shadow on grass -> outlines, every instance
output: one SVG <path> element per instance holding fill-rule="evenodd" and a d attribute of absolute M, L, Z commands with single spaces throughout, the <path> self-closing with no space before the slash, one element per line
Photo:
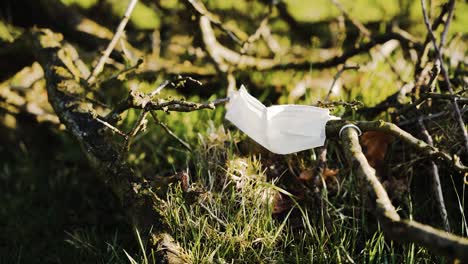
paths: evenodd
<path fill-rule="evenodd" d="M 20 118 L 15 123 L 15 128 L 0 125 L 0 263 L 110 263 L 124 262 L 123 248 L 130 252 L 134 249 L 129 244 L 133 239 L 132 232 L 110 191 L 94 177 L 94 172 L 87 164 L 77 146 L 64 132 Z"/>

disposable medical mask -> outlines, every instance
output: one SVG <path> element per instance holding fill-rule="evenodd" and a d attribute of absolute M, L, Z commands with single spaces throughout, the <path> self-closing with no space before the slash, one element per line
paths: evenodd
<path fill-rule="evenodd" d="M 227 106 L 227 112 L 225 118 L 231 122 L 251 138 L 271 152 L 279 154 L 288 154 L 321 146 L 323 146 L 326 138 L 325 127 L 328 120 L 340 118 L 330 115 L 328 109 L 311 106 L 297 105 L 277 105 L 266 107 L 259 101 L 248 93 L 243 85 L 239 90 L 230 94 L 230 100 Z"/>

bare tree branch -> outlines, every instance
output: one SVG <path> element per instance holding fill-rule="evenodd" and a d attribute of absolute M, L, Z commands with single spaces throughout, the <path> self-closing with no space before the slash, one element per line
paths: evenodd
<path fill-rule="evenodd" d="M 426 9 L 426 0 L 421 0 L 422 9 L 424 21 L 425 24 L 433 44 L 433 46 L 436 52 L 437 58 L 440 62 L 441 72 L 443 76 L 446 87 L 450 93 L 450 94 L 454 94 L 448 73 L 446 68 L 445 68 L 442 56 L 442 49 L 445 42 L 446 35 L 452 19 L 453 15 L 453 11 L 455 6 L 455 0 L 450 0 L 448 17 L 441 37 L 440 43 L 441 47 L 437 45 L 435 37 L 430 24 Z M 458 105 L 453 98 L 452 103 L 455 113 L 455 117 L 459 125 L 464 141 L 465 152 L 468 156 L 468 133 L 464 122 Z"/>
<path fill-rule="evenodd" d="M 437 204 L 439 211 L 440 216 L 444 225 L 444 230 L 450 233 L 450 226 L 447 211 L 445 205 L 442 189 L 440 181 L 439 171 L 437 165 L 432 161 L 430 161 L 432 167 L 430 168 L 432 176 L 433 190 L 436 197 Z M 431 136 L 427 130 L 421 117 L 419 121 L 424 139 L 429 145 L 433 146 L 433 141 Z"/>
<path fill-rule="evenodd" d="M 359 65 L 346 65 L 346 64 L 334 75 L 332 83 L 327 94 L 325 98 L 325 102 L 327 102 L 329 99 L 332 93 L 336 82 L 344 71 L 349 70 L 359 70 Z"/>
<path fill-rule="evenodd" d="M 344 124 L 353 124 L 359 127 L 363 131 L 380 131 L 394 136 L 412 148 L 420 154 L 431 158 L 435 161 L 442 160 L 459 172 L 468 172 L 468 167 L 467 167 L 461 163 L 459 157 L 452 156 L 416 138 L 409 133 L 399 128 L 399 127 L 392 123 L 385 122 L 381 120 L 377 121 L 356 121 L 334 120 L 330 120 L 326 126 L 327 137 L 332 138 L 337 136 L 339 131 Z"/>
<path fill-rule="evenodd" d="M 433 250 L 439 254 L 458 259 L 463 262 L 468 261 L 468 239 L 451 234 L 420 223 L 415 221 L 401 219 L 389 198 L 383 186 L 375 175 L 375 170 L 370 166 L 363 153 L 359 142 L 357 130 L 348 128 L 344 130 L 342 140 L 345 154 L 349 162 L 357 173 L 357 176 L 368 183 L 370 195 L 374 198 L 375 207 L 375 211 L 385 234 L 391 238 L 398 241 L 413 242 Z"/>
<path fill-rule="evenodd" d="M 264 70 L 277 70 L 294 69 L 298 70 L 321 69 L 333 67 L 345 63 L 348 59 L 361 53 L 366 52 L 377 45 L 382 44 L 390 40 L 395 39 L 410 46 L 418 47 L 419 43 L 414 43 L 402 35 L 395 32 L 389 32 L 381 35 L 373 36 L 370 41 L 344 53 L 342 55 L 331 58 L 324 61 L 318 61 L 298 60 L 282 62 L 277 59 L 268 59 L 242 55 L 221 45 L 216 39 L 208 18 L 201 16 L 200 19 L 200 26 L 205 47 L 210 55 L 216 63 L 221 71 L 225 72 L 228 68 L 228 63 L 236 66 L 241 69 L 244 68 L 254 68 L 261 71 Z"/>
<path fill-rule="evenodd" d="M 123 17 L 112 39 L 92 72 L 92 73 L 86 81 L 90 84 L 94 83 L 98 74 L 102 71 L 105 64 L 112 51 L 121 37 L 124 31 L 126 25 L 130 17 L 132 12 L 138 1 L 139 0 L 131 0 L 128 5 L 125 12 Z"/>
<path fill-rule="evenodd" d="M 160 125 L 166 132 L 167 133 L 175 139 L 183 146 L 189 151 L 192 151 L 192 149 L 189 144 L 176 135 L 167 125 L 160 121 L 154 111 L 150 111 L 151 115 L 153 118 L 156 124 Z"/>
<path fill-rule="evenodd" d="M 165 239 L 156 241 L 181 250 L 170 237 L 164 230 L 162 221 L 153 206 L 157 206 L 159 200 L 153 192 L 161 183 L 143 178 L 134 173 L 132 169 L 125 162 L 121 162 L 117 145 L 112 141 L 111 136 L 106 132 L 108 127 L 88 102 L 84 98 L 85 88 L 79 83 L 80 73 L 73 70 L 74 65 L 64 54 L 71 54 L 73 47 L 62 43 L 62 36 L 47 30 L 36 29 L 28 34 L 32 49 L 44 70 L 47 83 L 48 98 L 58 116 L 69 132 L 78 142 L 91 165 L 99 172 L 98 177 L 110 187 L 120 202 L 132 223 L 140 230 L 152 230 L 152 235 L 156 237 L 165 237 Z M 184 255 L 179 251 L 176 255 L 174 251 L 171 256 L 175 258 Z M 162 246 L 158 243 L 155 247 Z"/>

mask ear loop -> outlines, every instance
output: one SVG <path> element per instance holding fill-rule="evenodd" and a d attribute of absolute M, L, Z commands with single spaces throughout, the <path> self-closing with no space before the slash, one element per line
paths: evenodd
<path fill-rule="evenodd" d="M 358 136 L 361 136 L 362 134 L 362 132 L 359 127 L 353 124 L 347 124 L 345 125 L 340 129 L 339 134 L 340 139 L 342 136 L 342 132 L 347 128 L 353 128 L 358 132 Z"/>

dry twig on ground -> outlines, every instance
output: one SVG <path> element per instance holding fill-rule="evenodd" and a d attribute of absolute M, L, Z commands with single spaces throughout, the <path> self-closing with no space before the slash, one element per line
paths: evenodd
<path fill-rule="evenodd" d="M 374 200 L 375 206 L 375 211 L 385 234 L 391 238 L 398 241 L 413 242 L 424 246 L 433 250 L 439 254 L 458 259 L 463 262 L 468 262 L 468 239 L 451 234 L 420 223 L 416 221 L 401 219 L 389 198 L 385 189 L 376 176 L 375 171 L 368 163 L 362 151 L 359 141 L 356 129 L 350 128 L 344 130 L 342 135 L 343 149 L 348 160 L 357 173 L 357 176 L 368 183 L 369 191 Z"/>

